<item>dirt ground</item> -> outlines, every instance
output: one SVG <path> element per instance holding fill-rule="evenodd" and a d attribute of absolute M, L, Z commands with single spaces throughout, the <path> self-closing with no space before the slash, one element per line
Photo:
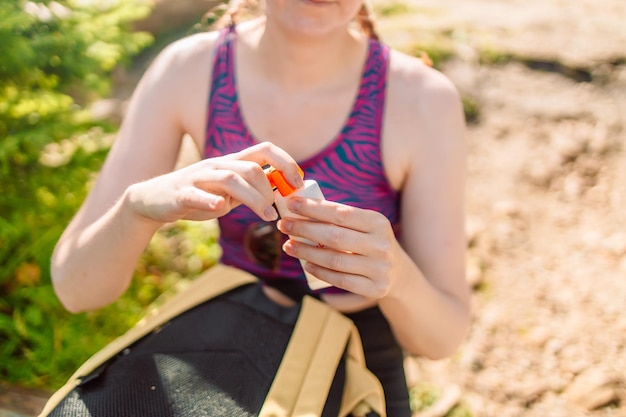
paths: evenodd
<path fill-rule="evenodd" d="M 382 39 L 395 47 L 408 49 L 418 44 L 446 45 L 454 57 L 441 67 L 478 111 L 477 121 L 468 126 L 469 158 L 468 163 L 467 222 L 469 250 L 468 277 L 474 287 L 474 321 L 469 337 L 454 357 L 437 362 L 414 357 L 406 360 L 410 384 L 427 385 L 442 394 L 441 399 L 419 417 L 442 417 L 457 403 L 469 408 L 473 417 L 626 417 L 626 209 L 626 37 L 626 3 L 622 0 L 405 0 L 379 0 L 372 2 L 380 10 L 401 6 L 402 13 L 390 13 L 377 19 Z M 0 387 L 0 406 L 11 401 Z M 19 392 L 24 401 L 33 401 L 26 392 Z M 15 416 L 0 409 L 0 416 Z"/>
<path fill-rule="evenodd" d="M 626 210 L 626 149 L 626 5 L 622 0 L 578 1 L 412 0 L 415 12 L 380 22 L 390 43 L 407 44 L 417 36 L 449 39 L 456 57 L 442 68 L 466 97 L 474 98 L 480 111 L 478 122 L 469 125 L 468 226 L 469 249 L 468 276 L 475 288 L 474 321 L 471 333 L 457 355 L 446 361 L 411 360 L 407 363 L 412 383 L 427 381 L 445 393 L 440 404 L 422 415 L 439 416 L 455 402 L 465 402 L 474 416 L 527 417 L 626 416 Z M 499 64 L 483 64 L 489 59 L 501 58 Z"/>

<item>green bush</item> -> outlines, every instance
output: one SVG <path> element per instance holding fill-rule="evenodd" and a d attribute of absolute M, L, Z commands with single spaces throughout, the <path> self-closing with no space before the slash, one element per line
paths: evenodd
<path fill-rule="evenodd" d="M 145 0 L 92 1 L 86 0 L 60 0 L 37 3 L 14 0 L 3 0 L 0 5 L 0 363 L 0 379 L 26 385 L 52 388 L 58 386 L 85 356 L 135 321 L 139 310 L 123 301 L 98 313 L 71 315 L 65 312 L 57 300 L 50 285 L 49 262 L 54 244 L 84 198 L 94 174 L 99 169 L 110 144 L 115 125 L 92 122 L 87 107 L 94 100 L 109 93 L 111 71 L 152 42 L 149 34 L 132 32 L 129 24 L 149 13 L 150 7 Z"/>

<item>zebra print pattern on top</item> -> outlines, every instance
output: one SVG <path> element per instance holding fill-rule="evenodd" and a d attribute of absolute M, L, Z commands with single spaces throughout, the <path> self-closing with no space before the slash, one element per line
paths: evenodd
<path fill-rule="evenodd" d="M 380 142 L 390 48 L 374 40 L 370 40 L 359 90 L 348 119 L 336 138 L 320 152 L 307 160 L 298 161 L 305 174 L 305 178 L 317 180 L 327 199 L 366 209 L 378 211 L 389 219 L 397 236 L 399 232 L 399 193 L 389 185 L 382 166 Z M 204 157 L 209 158 L 240 151 L 258 143 L 245 124 L 240 109 L 234 75 L 234 60 L 233 45 L 236 39 L 235 29 L 227 28 L 222 31 L 215 52 L 211 90 L 209 99 Z M 281 279 L 291 279 L 306 280 L 298 260 L 287 255 L 278 248 L 281 257 L 278 268 L 273 270 L 260 266 L 245 252 L 244 237 L 248 229 L 263 221 L 246 207 L 240 206 L 219 219 L 222 254 L 221 262 L 244 269 L 264 280 Z M 336 288 L 328 288 L 320 292 L 342 292 Z M 276 242 L 277 247 L 283 242 Z"/>

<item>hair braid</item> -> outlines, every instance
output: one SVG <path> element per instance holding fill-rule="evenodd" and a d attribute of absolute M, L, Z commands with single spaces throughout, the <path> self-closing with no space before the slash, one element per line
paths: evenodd
<path fill-rule="evenodd" d="M 227 5 L 223 3 L 213 8 L 204 16 L 208 23 L 208 27 L 211 29 L 220 29 L 226 27 L 234 27 L 237 23 L 241 14 L 246 12 L 246 11 L 250 6 L 251 0 L 230 0 Z"/>
<path fill-rule="evenodd" d="M 370 38 L 375 40 L 379 40 L 379 36 L 375 29 L 373 16 L 372 16 L 366 3 L 364 2 L 361 7 L 358 13 L 357 18 L 363 32 Z"/>

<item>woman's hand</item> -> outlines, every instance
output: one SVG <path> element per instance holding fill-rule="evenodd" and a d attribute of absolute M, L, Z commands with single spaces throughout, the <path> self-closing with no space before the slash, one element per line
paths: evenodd
<path fill-rule="evenodd" d="M 198 220 L 206 220 L 219 217 L 241 204 L 246 205 L 264 220 L 272 221 L 278 217 L 272 205 L 274 200 L 273 191 L 261 167 L 268 163 L 285 173 L 286 178 L 296 187 L 302 186 L 303 182 L 297 170 L 297 164 L 285 151 L 268 142 L 251 147 L 240 152 L 217 158 L 203 160 L 179 170 L 132 185 L 129 189 L 129 200 L 134 211 L 142 217 L 157 222 L 172 222 L 179 219 Z"/>
<path fill-rule="evenodd" d="M 316 247 L 290 239 L 284 244 L 283 248 L 287 254 L 306 261 L 305 269 L 317 277 L 337 287 L 370 299 L 380 299 L 388 295 L 396 284 L 393 271 L 399 257 L 403 252 L 396 239 L 390 223 L 385 216 L 375 211 L 361 209 L 328 201 L 294 197 L 288 201 L 288 206 L 291 211 L 311 220 L 289 218 L 282 219 L 278 226 L 281 231 L 292 236 L 300 236 L 320 244 Z"/>

